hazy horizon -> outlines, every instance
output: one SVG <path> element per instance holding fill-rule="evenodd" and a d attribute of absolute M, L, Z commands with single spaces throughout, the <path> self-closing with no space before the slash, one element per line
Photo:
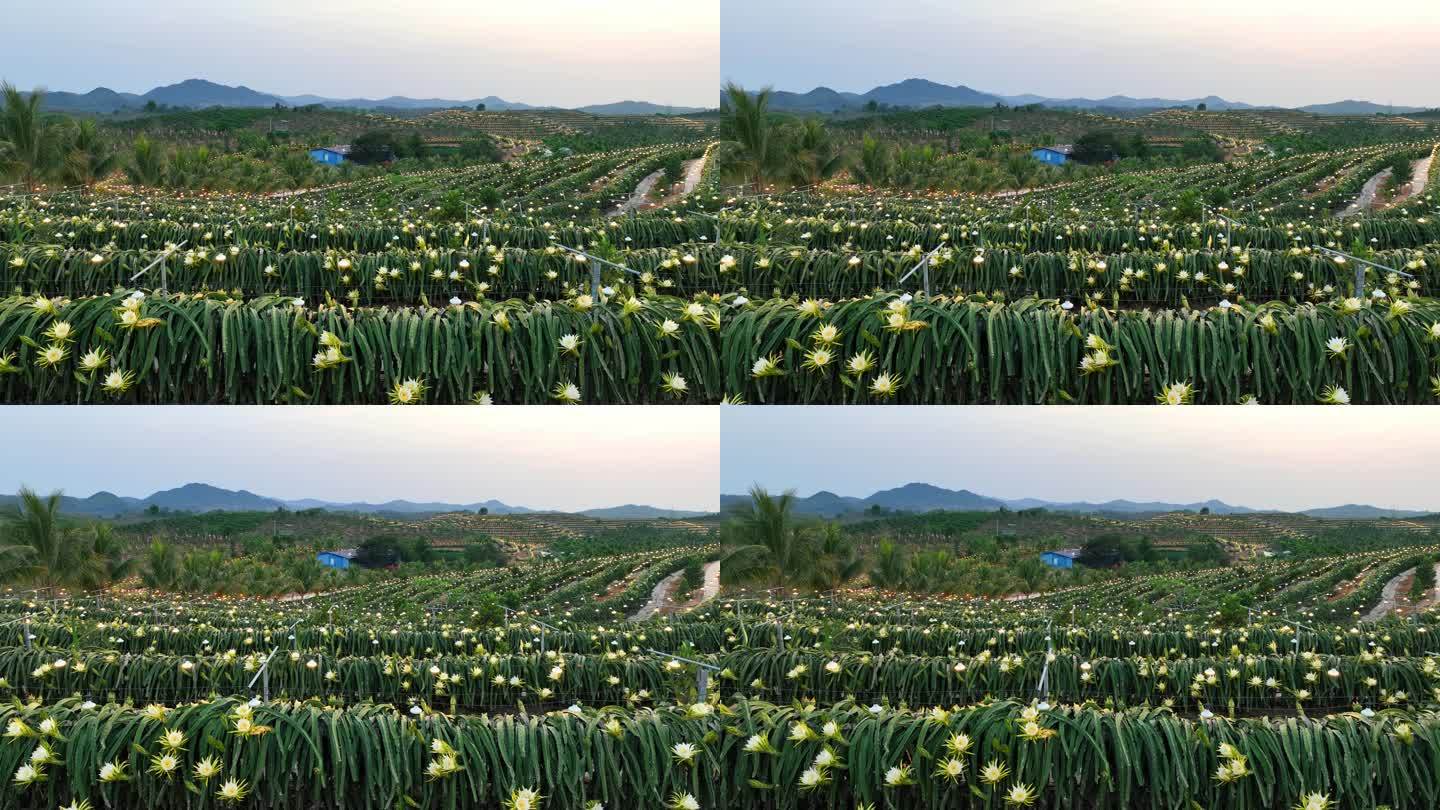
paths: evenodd
<path fill-rule="evenodd" d="M 629 0 L 619 5 L 578 0 L 555 0 L 542 6 L 519 5 L 480 7 L 462 0 L 416 0 L 400 8 L 375 0 L 314 0 L 308 3 L 256 0 L 240 8 L 198 6 L 182 9 L 154 0 L 119 5 L 87 0 L 62 0 L 52 3 L 22 3 L 7 13 L 12 32 L 30 35 L 12 37 L 3 77 L 20 87 L 84 93 L 101 86 L 134 94 L 194 77 L 287 97 L 308 94 L 337 98 L 405 96 L 462 100 L 492 96 L 537 106 L 576 107 L 630 100 L 677 106 L 713 107 L 719 77 L 719 0 L 677 4 L 656 0 Z"/>
<path fill-rule="evenodd" d="M 1035 498 L 1055 502 L 1150 501 L 1192 503 L 1213 499 L 1260 510 L 1300 511 L 1355 503 L 1393 509 L 1440 512 L 1440 495 L 1434 494 L 1434 459 L 1440 456 L 1440 425 L 1426 408 L 1387 408 L 1383 425 L 1365 417 L 1375 411 L 1319 406 L 1178 408 L 1107 406 L 1066 408 L 1009 406 L 913 407 L 890 408 L 765 408 L 762 417 L 747 408 L 722 409 L 721 493 L 742 494 L 757 483 L 773 491 L 793 489 L 804 497 L 823 490 L 856 498 L 916 481 L 1001 499 Z"/>
<path fill-rule="evenodd" d="M 11 495 L 24 485 L 44 494 L 57 489 L 81 498 L 103 491 L 135 498 L 194 482 L 286 500 L 311 498 L 339 503 L 399 500 L 470 503 L 496 499 L 512 506 L 572 512 L 634 503 L 679 510 L 718 511 L 718 413 L 704 408 L 655 408 L 642 419 L 630 418 L 628 406 L 494 408 L 433 406 L 417 408 L 346 406 L 307 408 L 189 406 L 80 408 L 28 406 L 9 413 L 6 464 L 0 475 L 0 492 Z"/>
<path fill-rule="evenodd" d="M 781 6 L 752 0 L 725 0 L 721 9 L 721 70 L 723 77 L 753 89 L 768 86 L 801 93 L 819 86 L 855 93 L 914 77 L 1001 95 L 1035 94 L 1055 98 L 1101 98 L 1114 95 L 1184 99 L 1213 95 L 1258 106 L 1296 107 L 1354 99 L 1399 106 L 1440 107 L 1440 52 L 1432 44 L 1440 34 L 1440 5 L 1429 0 L 1391 0 L 1356 11 L 1355 5 L 1313 0 L 1271 0 L 1265 4 L 1235 0 L 1215 0 L 1191 13 L 1137 0 L 1099 0 L 1084 7 L 1058 0 L 1013 0 L 1004 4 L 955 4 L 934 0 L 894 0 L 878 13 L 872 4 L 848 0 L 794 0 Z"/>

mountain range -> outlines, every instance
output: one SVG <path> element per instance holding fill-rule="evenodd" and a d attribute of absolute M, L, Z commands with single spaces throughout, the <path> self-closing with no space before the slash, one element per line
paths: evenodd
<path fill-rule="evenodd" d="M 1061 98 L 1030 94 L 1008 96 L 981 91 L 962 85 L 951 86 L 923 79 L 913 78 L 892 84 L 876 87 L 864 93 L 843 92 L 822 86 L 804 93 L 777 90 L 772 96 L 771 107 L 777 110 L 826 113 L 864 108 L 869 102 L 903 108 L 948 107 L 992 107 L 998 104 L 1015 107 L 1036 104 L 1054 108 L 1128 111 L 1177 107 L 1194 108 L 1203 103 L 1211 111 L 1256 109 L 1260 107 L 1215 96 L 1187 99 L 1135 98 L 1119 94 L 1099 99 L 1077 98 Z M 1297 109 L 1318 114 L 1348 115 L 1382 113 L 1400 114 L 1421 111 L 1426 108 L 1382 105 L 1364 101 L 1347 100 L 1330 104 L 1311 105 Z"/>
<path fill-rule="evenodd" d="M 463 108 L 473 109 L 483 103 L 488 111 L 555 109 L 513 102 L 494 96 L 471 99 L 417 98 L 394 96 L 378 99 L 354 98 L 333 98 L 310 94 L 286 96 L 258 91 L 245 86 L 230 86 L 199 79 L 188 79 L 178 83 L 154 88 L 142 94 L 118 92 L 103 86 L 85 93 L 47 91 L 44 106 L 50 110 L 67 112 L 102 113 L 142 109 L 150 102 L 171 107 L 198 109 L 213 107 L 258 107 L 319 105 L 334 108 L 409 110 Z M 576 110 L 599 115 L 685 114 L 702 111 L 700 108 L 658 105 L 649 102 L 628 100 L 609 104 L 590 105 Z"/>
<path fill-rule="evenodd" d="M 202 513 L 216 511 L 261 511 L 318 509 L 350 513 L 412 515 L 487 510 L 489 514 L 521 514 L 542 511 L 492 500 L 466 504 L 396 500 L 375 504 L 363 502 L 332 502 L 315 499 L 282 500 L 264 496 L 245 490 L 229 490 L 201 483 L 189 483 L 179 487 L 157 492 L 143 498 L 126 497 L 103 491 L 86 497 L 62 496 L 61 510 L 65 514 L 109 518 L 142 513 L 152 506 L 172 512 Z M 628 504 L 576 512 L 587 517 L 620 519 L 686 518 L 708 514 L 704 512 L 666 509 L 643 505 Z M 18 501 L 15 496 L 0 495 L 0 507 L 11 507 Z"/>
<path fill-rule="evenodd" d="M 948 511 L 997 511 L 1003 508 L 1014 510 L 1038 508 L 1062 512 L 1135 515 L 1208 509 L 1211 514 L 1232 515 L 1281 510 L 1260 510 L 1213 500 L 1191 503 L 1145 502 L 1114 500 L 1101 503 L 1077 502 L 1057 502 L 1031 498 L 1013 499 L 992 498 L 963 489 L 951 490 L 924 483 L 912 483 L 876 492 L 864 498 L 842 496 L 825 490 L 796 500 L 794 508 L 797 513 L 825 517 L 836 517 L 849 513 L 858 513 L 877 505 L 883 509 L 907 512 Z M 1330 519 L 1405 518 L 1432 514 L 1422 511 L 1389 509 L 1366 505 L 1348 505 L 1307 510 L 1297 513 L 1312 517 Z M 749 501 L 748 495 L 721 495 L 721 510 L 727 511 Z"/>

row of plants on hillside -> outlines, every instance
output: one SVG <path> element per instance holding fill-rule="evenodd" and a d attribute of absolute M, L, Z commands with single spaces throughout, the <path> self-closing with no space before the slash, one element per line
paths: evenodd
<path fill-rule="evenodd" d="M 67 702 L 0 707 L 11 733 L 0 749 L 0 767 L 13 774 L 12 795 L 22 810 L 98 800 L 167 808 L 191 807 L 195 800 L 275 809 L 290 806 L 379 808 L 408 803 L 437 807 L 488 806 L 579 808 L 621 804 L 683 810 L 761 803 L 778 807 L 840 807 L 900 802 L 957 806 L 1178 807 L 1194 802 L 1254 809 L 1281 805 L 1420 808 L 1440 800 L 1427 748 L 1440 743 L 1440 728 L 1432 714 L 1341 715 L 1321 721 L 1185 721 L 1165 712 L 1114 713 L 1094 708 L 1042 708 L 1003 701 L 969 708 L 919 711 L 848 704 L 786 708 L 762 703 L 696 704 L 644 714 L 581 709 L 541 718 L 449 718 L 419 709 L 414 717 L 381 706 L 334 710 L 313 703 L 269 704 L 223 699 L 206 703 L 141 709 Z M 1160 768 L 1130 766 L 1138 761 L 1166 763 Z M 1115 761 L 1108 751 L 1129 752 Z"/>

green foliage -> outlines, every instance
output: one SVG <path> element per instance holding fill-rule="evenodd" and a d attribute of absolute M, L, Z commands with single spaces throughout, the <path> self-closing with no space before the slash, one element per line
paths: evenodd
<path fill-rule="evenodd" d="M 95 525 L 80 527 L 66 523 L 60 512 L 62 494 L 58 491 L 42 497 L 28 488 L 21 487 L 15 510 L 0 517 L 0 582 L 18 582 L 43 588 L 74 587 L 89 589 L 102 588 L 128 575 L 129 565 L 122 546 L 107 526 Z"/>

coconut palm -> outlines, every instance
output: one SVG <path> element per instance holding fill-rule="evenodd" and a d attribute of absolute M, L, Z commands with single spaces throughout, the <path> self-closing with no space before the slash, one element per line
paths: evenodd
<path fill-rule="evenodd" d="M 118 166 L 118 158 L 101 136 L 94 121 L 87 119 L 78 122 L 69 134 L 65 157 L 61 167 L 61 178 L 68 184 L 89 187 L 108 176 Z"/>
<path fill-rule="evenodd" d="M 77 585 L 90 590 L 104 588 L 131 575 L 135 567 L 135 561 L 126 556 L 124 544 L 114 533 L 111 526 L 105 523 L 95 523 L 79 539 L 82 559 L 74 580 Z"/>
<path fill-rule="evenodd" d="M 177 553 L 172 545 L 156 540 L 148 548 L 144 568 L 141 573 L 141 580 L 148 587 L 163 590 L 169 590 L 174 588 L 179 578 L 179 562 Z"/>
<path fill-rule="evenodd" d="M 812 574 L 812 583 L 818 590 L 833 590 L 852 580 L 864 571 L 865 561 L 852 542 L 842 534 L 839 525 L 829 522 L 819 532 L 818 540 L 814 548 L 814 562 Z"/>
<path fill-rule="evenodd" d="M 60 523 L 61 493 L 57 491 L 43 497 L 28 488 L 19 490 L 17 507 L 9 516 L 7 544 L 0 546 L 0 579 L 18 579 L 43 587 L 61 586 L 77 571 L 80 560 L 79 546 L 71 543 Z"/>
<path fill-rule="evenodd" d="M 161 149 L 146 136 L 142 135 L 135 139 L 130 161 L 124 166 L 124 170 L 131 183 L 142 186 L 159 186 L 165 179 L 165 157 Z"/>
<path fill-rule="evenodd" d="M 898 590 L 904 587 L 909 574 L 908 557 L 893 541 L 885 540 L 879 543 L 877 553 L 869 572 L 870 582 L 877 587 Z"/>
<path fill-rule="evenodd" d="M 858 160 L 851 167 L 852 174 L 858 182 L 873 186 L 883 186 L 889 181 L 891 153 L 887 145 L 875 138 L 867 135 L 863 138 Z"/>
<path fill-rule="evenodd" d="M 26 96 L 10 83 L 0 83 L 0 94 L 3 98 L 3 108 L 0 112 L 0 141 L 6 145 L 3 151 L 5 163 L 9 171 L 17 173 L 22 181 L 29 187 L 51 164 L 51 159 L 54 155 L 53 140 L 42 123 L 40 110 L 44 94 L 43 90 L 37 89 Z"/>
<path fill-rule="evenodd" d="M 787 152 L 790 179 L 798 186 L 813 186 L 831 178 L 845 168 L 845 156 L 835 145 L 824 125 L 818 118 L 807 118 L 791 131 Z"/>
<path fill-rule="evenodd" d="M 730 139 L 722 144 L 725 164 L 756 193 L 760 192 L 767 178 L 775 176 L 784 169 L 785 156 L 775 128 L 770 120 L 768 108 L 773 90 L 767 87 L 752 95 L 743 88 L 730 82 L 724 89 L 728 109 L 722 124 Z"/>
<path fill-rule="evenodd" d="M 722 534 L 722 541 L 730 547 L 721 564 L 721 572 L 731 581 L 764 580 L 778 585 L 787 582 L 807 579 L 813 564 L 805 529 L 797 520 L 793 513 L 795 494 L 793 490 L 775 496 L 756 484 L 750 490 L 751 501 L 735 511 Z"/>

